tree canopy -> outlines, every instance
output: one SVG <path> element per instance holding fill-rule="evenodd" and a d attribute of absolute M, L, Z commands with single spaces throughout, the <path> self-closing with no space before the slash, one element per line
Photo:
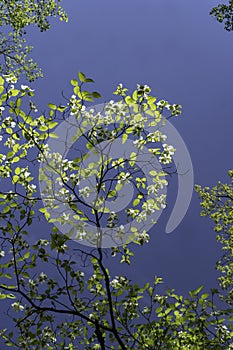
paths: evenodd
<path fill-rule="evenodd" d="M 202 293 L 203 286 L 189 292 L 188 297 L 176 294 L 174 289 L 161 293 L 159 286 L 163 281 L 160 277 L 154 276 L 154 282 L 139 286 L 123 275 L 112 275 L 109 262 L 113 258 L 118 264 L 129 264 L 133 253 L 130 243 L 142 245 L 149 242 L 149 236 L 144 226 L 151 217 L 166 206 L 166 196 L 162 189 L 167 186 L 166 176 L 175 151 L 172 146 L 166 143 L 166 135 L 159 130 L 169 117 L 181 114 L 181 105 L 171 104 L 164 100 L 157 101 L 148 86 L 138 85 L 136 90 L 131 94 L 120 84 L 114 92 L 121 100 L 102 105 L 102 110 L 85 106 L 100 97 L 99 93 L 87 90 L 84 86 L 94 81 L 79 72 L 79 79 L 71 80 L 73 92 L 64 105 L 49 104 L 49 110 L 41 114 L 33 102 L 34 93 L 29 86 L 21 85 L 13 75 L 1 77 L 1 127 L 0 132 L 3 148 L 0 167 L 1 181 L 0 203 L 1 207 L 0 296 L 1 301 L 9 304 L 8 315 L 14 324 L 15 332 L 10 329 L 2 329 L 0 334 L 7 346 L 19 349 L 135 349 L 231 349 L 233 335 L 229 303 L 219 299 L 219 292 L 215 289 Z M 68 121 L 68 130 L 75 130 L 70 144 L 67 134 L 66 145 L 68 152 L 60 154 L 52 147 L 59 138 L 58 123 Z M 110 208 L 109 201 L 113 202 L 123 196 L 128 184 L 134 186 L 135 194 L 124 213 L 120 210 L 120 215 Z M 131 142 L 136 150 L 119 157 L 111 153 L 114 141 L 129 148 Z M 33 227 L 43 224 L 42 214 L 47 222 L 47 236 L 32 241 Z M 35 170 L 39 160 L 40 167 L 41 196 Z M 149 133 L 144 128 L 148 121 L 154 131 Z M 141 170 L 146 168 L 150 164 L 147 179 Z M 106 237 L 110 240 L 108 250 L 103 244 Z M 77 142 L 80 137 L 85 147 L 80 148 Z M 77 155 L 70 160 L 67 156 L 73 151 Z M 124 218 L 124 225 L 119 225 L 119 220 Z M 86 224 L 92 222 L 93 231 Z"/>
<path fill-rule="evenodd" d="M 226 299 L 232 304 L 233 299 L 233 169 L 228 172 L 231 182 L 227 184 L 219 181 L 216 186 L 210 187 L 202 187 L 197 185 L 196 189 L 201 199 L 201 205 L 202 209 L 201 214 L 203 216 L 207 216 L 212 219 L 215 225 L 214 229 L 217 234 L 217 241 L 221 243 L 223 252 L 223 256 L 218 260 L 216 267 L 221 273 L 221 277 L 218 278 L 222 289 L 228 291 Z"/>
<path fill-rule="evenodd" d="M 34 102 L 34 91 L 27 85 L 22 84 L 19 78 L 23 73 L 30 82 L 43 74 L 36 63 L 30 57 L 31 47 L 26 44 L 27 29 L 33 24 L 43 31 L 50 29 L 49 18 L 54 17 L 68 21 L 60 0 L 2 0 L 0 4 L 0 24 L 3 29 L 0 33 L 1 58 L 0 67 L 0 137 L 1 144 L 0 163 L 0 302 L 6 306 L 6 313 L 11 322 L 11 326 L 0 329 L 0 336 L 7 347 L 26 350 L 39 349 L 83 349 L 87 350 L 96 349 L 174 350 L 233 349 L 232 285 L 233 271 L 232 211 L 233 195 L 232 182 L 228 184 L 219 183 L 212 188 L 196 186 L 196 190 L 201 198 L 202 214 L 214 220 L 217 239 L 222 245 L 223 255 L 215 265 L 220 272 L 219 289 L 211 289 L 207 292 L 203 286 L 198 286 L 185 296 L 177 294 L 175 290 L 161 291 L 162 277 L 153 276 L 153 282 L 140 286 L 124 275 L 113 275 L 110 262 L 129 265 L 133 256 L 133 246 L 148 244 L 150 239 L 148 232 L 166 205 L 166 193 L 168 175 L 173 173 L 173 159 L 176 149 L 167 140 L 167 134 L 162 130 L 168 119 L 181 115 L 181 105 L 163 100 L 157 100 L 148 85 L 140 85 L 131 93 L 120 83 L 113 93 L 119 99 L 96 106 L 90 105 L 102 96 L 88 88 L 94 81 L 79 71 L 77 78 L 71 80 L 72 94 L 59 105 L 49 102 L 47 110 L 40 112 Z M 224 22 L 226 31 L 232 30 L 232 1 L 227 5 L 219 5 L 213 8 L 210 14 L 220 22 Z M 42 233 L 41 238 L 34 235 L 39 229 Z M 121 208 L 122 201 L 127 202 L 127 208 Z M 233 181 L 233 171 L 229 171 L 229 176 Z"/>
<path fill-rule="evenodd" d="M 66 15 L 60 4 L 62 0 L 47 0 L 43 1 L 33 0 L 22 1 L 14 0 L 2 0 L 0 3 L 0 25 L 2 29 L 0 32 L 0 53 L 1 57 L 0 66 L 0 74 L 7 74 L 14 73 L 15 77 L 24 74 L 29 81 L 42 76 L 42 72 L 35 61 L 29 56 L 32 49 L 32 46 L 27 45 L 26 40 L 27 28 L 32 25 L 38 27 L 40 31 L 45 31 L 49 29 L 50 25 L 49 21 L 50 17 L 54 17 L 58 16 L 60 20 L 68 20 Z"/>
<path fill-rule="evenodd" d="M 224 23 L 224 26 L 225 30 L 230 31 L 232 31 L 233 29 L 233 1 L 231 0 L 229 0 L 229 4 L 220 4 L 212 8 L 210 12 L 210 15 L 216 18 L 217 21 L 221 23 Z"/>

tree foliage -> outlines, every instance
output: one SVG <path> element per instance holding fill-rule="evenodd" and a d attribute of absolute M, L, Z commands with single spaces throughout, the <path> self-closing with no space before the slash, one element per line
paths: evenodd
<path fill-rule="evenodd" d="M 49 104 L 49 112 L 39 113 L 33 101 L 34 92 L 26 85 L 19 85 L 13 75 L 6 76 L 0 79 L 1 123 L 0 135 L 3 147 L 0 157 L 0 170 L 1 182 L 0 203 L 1 207 L 0 298 L 5 303 L 9 302 L 8 314 L 16 329 L 14 333 L 10 330 L 2 329 L 1 336 L 7 346 L 19 349 L 165 349 L 230 349 L 233 336 L 228 309 L 215 307 L 218 297 L 218 291 L 202 292 L 202 286 L 190 292 L 188 297 L 176 294 L 174 290 L 161 293 L 159 287 L 162 282 L 161 277 L 155 277 L 153 283 L 139 286 L 125 276 L 116 276 L 111 273 L 109 261 L 114 258 L 116 263 L 129 264 L 132 256 L 132 244 L 145 245 L 149 240 L 149 235 L 143 227 L 129 226 L 128 233 L 124 230 L 126 223 L 134 221 L 145 225 L 151 214 L 166 206 L 166 197 L 161 191 L 167 184 L 166 178 L 175 150 L 165 143 L 166 136 L 160 130 L 161 124 L 166 123 L 165 110 L 169 117 L 181 114 L 180 105 L 172 105 L 163 100 L 158 101 L 150 94 L 150 87 L 138 85 L 136 90 L 131 94 L 120 84 L 114 93 L 121 99 L 117 102 L 106 103 L 101 111 L 84 106 L 100 97 L 99 93 L 84 89 L 85 84 L 94 81 L 79 72 L 79 80 L 70 80 L 74 92 L 64 105 Z M 58 140 L 57 126 L 65 121 L 76 131 L 73 146 L 66 140 L 67 149 L 77 155 L 69 161 L 67 152 L 61 155 L 53 150 L 49 140 Z M 135 189 L 135 195 L 125 212 L 120 214 L 126 222 L 119 226 L 120 217 L 109 208 L 109 200 L 113 202 L 124 193 L 124 188 L 129 182 Z M 125 157 L 113 157 L 108 146 L 120 140 L 121 147 L 128 146 L 131 139 L 137 151 Z M 154 160 L 150 168 L 151 185 L 139 168 L 146 168 L 146 152 L 142 161 L 139 155 L 147 149 Z M 33 231 L 45 226 L 43 216 L 50 224 L 46 225 L 48 232 L 42 237 L 33 237 Z M 102 248 L 107 232 L 111 232 L 111 249 Z M 36 168 L 41 165 L 40 181 L 46 184 L 39 193 Z M 99 156 L 99 161 L 84 163 L 91 153 Z M 85 222 L 91 222 L 97 229 L 94 234 L 88 231 Z M 72 214 L 59 210 L 59 203 L 66 204 Z M 154 129 L 153 133 L 145 132 L 145 126 L 148 122 Z M 82 138 L 83 148 L 77 146 L 78 138 Z M 155 160 L 158 156 L 161 168 Z M 103 225 L 110 231 L 103 231 Z M 54 187 L 54 182 L 62 187 Z M 95 189 L 95 198 L 91 195 Z M 76 229 L 70 231 L 70 225 Z M 87 245 L 81 245 L 83 239 Z"/>
<path fill-rule="evenodd" d="M 211 12 L 210 10 L 210 15 L 216 18 L 217 21 L 221 23 L 224 23 L 224 26 L 225 30 L 230 31 L 232 31 L 233 29 L 233 1 L 231 0 L 229 0 L 229 4 L 220 4 L 212 8 Z"/>
<path fill-rule="evenodd" d="M 232 304 L 233 298 L 233 169 L 228 172 L 231 182 L 228 184 L 219 181 L 216 186 L 211 187 L 206 187 L 196 186 L 196 189 L 202 199 L 201 204 L 202 208 L 201 215 L 210 217 L 213 221 L 215 226 L 214 229 L 217 234 L 217 241 L 221 243 L 223 252 L 223 255 L 217 263 L 216 267 L 221 273 L 219 280 L 220 284 L 223 289 L 228 291 L 226 299 Z"/>
<path fill-rule="evenodd" d="M 0 33 L 0 51 L 1 57 L 0 70 L 0 74 L 7 74 L 14 73 L 15 77 L 23 73 L 29 81 L 31 81 L 38 77 L 42 76 L 42 72 L 39 68 L 37 64 L 33 59 L 29 57 L 32 47 L 27 45 L 26 40 L 26 31 L 29 26 L 34 25 L 38 27 L 42 31 L 47 31 L 50 27 L 49 18 L 58 16 L 60 20 L 64 20 L 67 21 L 67 17 L 60 4 L 62 0 L 47 0 L 43 1 L 35 0 L 20 1 L 16 0 L 0 0 L 0 25 L 3 29 Z"/>

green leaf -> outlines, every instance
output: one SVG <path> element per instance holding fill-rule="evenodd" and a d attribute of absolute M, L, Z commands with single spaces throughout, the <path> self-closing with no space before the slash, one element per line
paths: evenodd
<path fill-rule="evenodd" d="M 201 299 L 207 299 L 209 296 L 209 294 L 207 293 L 205 293 L 201 295 Z"/>
<path fill-rule="evenodd" d="M 79 86 L 75 86 L 73 90 L 74 94 L 76 94 L 78 97 L 80 92 L 80 87 Z"/>
<path fill-rule="evenodd" d="M 153 287 L 149 287 L 148 290 L 149 295 L 152 296 L 153 295 L 153 291 L 154 291 Z"/>
<path fill-rule="evenodd" d="M 132 96 L 135 101 L 137 101 L 138 97 L 138 91 L 136 90 L 134 91 Z"/>
<path fill-rule="evenodd" d="M 18 287 L 15 285 L 7 285 L 8 290 L 9 289 L 14 289 Z"/>
<path fill-rule="evenodd" d="M 91 96 L 90 92 L 86 90 L 81 92 L 77 95 L 80 97 L 80 98 L 86 101 L 94 102 L 92 101 L 94 101 L 92 97 Z"/>
<path fill-rule="evenodd" d="M 10 274 L 5 274 L 3 275 L 5 278 L 12 279 L 12 275 Z"/>
<path fill-rule="evenodd" d="M 136 205 L 140 204 L 140 200 L 138 198 L 133 201 L 133 206 L 138 206 Z"/>
<path fill-rule="evenodd" d="M 111 211 L 106 207 L 101 207 L 103 208 L 98 209 L 99 212 L 108 213 Z"/>
<path fill-rule="evenodd" d="M 29 279 L 30 277 L 30 275 L 26 272 L 22 272 L 22 276 L 25 278 Z"/>
<path fill-rule="evenodd" d="M 115 197 L 117 194 L 116 190 L 112 190 L 110 191 L 109 191 L 107 196 L 108 198 Z"/>
<path fill-rule="evenodd" d="M 130 157 L 130 159 L 135 161 L 137 157 L 137 153 L 135 152 L 131 152 Z"/>
<path fill-rule="evenodd" d="M 115 187 L 116 192 L 117 191 L 120 191 L 122 189 L 123 185 L 119 183 L 117 183 Z"/>
<path fill-rule="evenodd" d="M 10 94 L 13 96 L 17 96 L 19 94 L 19 90 L 15 89 L 11 89 L 13 90 L 10 90 Z"/>
<path fill-rule="evenodd" d="M 19 150 L 20 146 L 17 142 L 15 145 L 14 143 L 13 150 L 15 152 L 17 152 Z"/>
<path fill-rule="evenodd" d="M 80 72 L 78 72 L 78 77 L 81 82 L 85 82 L 86 81 L 86 77 L 84 73 Z"/>
<path fill-rule="evenodd" d="M 16 102 L 16 106 L 19 108 L 22 104 L 22 101 L 19 97 Z"/>
<path fill-rule="evenodd" d="M 88 142 L 86 145 L 86 147 L 89 151 L 90 150 L 94 147 L 93 146 L 92 144 Z"/>
<path fill-rule="evenodd" d="M 58 125 L 58 122 L 50 122 L 46 125 L 48 125 L 49 129 L 51 129 Z"/>
<path fill-rule="evenodd" d="M 147 102 L 149 105 L 154 103 L 156 100 L 156 98 L 152 96 L 150 96 L 147 98 Z"/>
<path fill-rule="evenodd" d="M 4 214 L 9 212 L 11 210 L 10 206 L 6 206 L 5 208 L 4 206 L 3 212 Z"/>
<path fill-rule="evenodd" d="M 57 106 L 54 104 L 50 104 L 52 103 L 48 104 L 48 107 L 53 110 L 56 110 Z"/>
<path fill-rule="evenodd" d="M 126 129 L 126 133 L 129 134 L 133 133 L 134 129 L 131 127 L 130 127 Z"/>
<path fill-rule="evenodd" d="M 199 286 L 198 288 L 189 292 L 189 294 L 192 298 L 197 296 L 203 288 L 203 286 Z"/>
<path fill-rule="evenodd" d="M 23 259 L 28 259 L 30 256 L 30 252 L 26 252 L 23 257 Z"/>
<path fill-rule="evenodd" d="M 86 78 L 85 81 L 86 83 L 90 82 L 94 83 L 94 80 L 90 78 Z"/>
<path fill-rule="evenodd" d="M 122 144 L 123 144 L 127 141 L 128 137 L 128 135 L 127 134 L 123 134 L 122 137 Z"/>
<path fill-rule="evenodd" d="M 125 98 L 125 102 L 129 105 L 131 105 L 135 104 L 135 101 L 129 96 L 128 96 Z"/>
<path fill-rule="evenodd" d="M 68 107 L 60 105 L 57 107 L 57 110 L 60 112 L 64 112 L 64 110 Z"/>
<path fill-rule="evenodd" d="M 7 295 L 7 298 L 11 299 L 15 299 L 17 297 L 13 294 L 11 293 Z"/>
<path fill-rule="evenodd" d="M 18 175 L 21 173 L 21 168 L 19 167 L 18 166 L 15 170 L 15 174 Z"/>
<path fill-rule="evenodd" d="M 60 137 L 55 133 L 51 132 L 53 133 L 49 133 L 49 137 L 52 138 L 56 138 L 56 139 Z"/>
<path fill-rule="evenodd" d="M 100 93 L 99 95 L 99 93 L 94 91 L 93 93 L 92 91 L 92 96 L 95 98 L 101 98 L 102 97 Z"/>
<path fill-rule="evenodd" d="M 12 179 L 12 182 L 13 184 L 17 183 L 17 182 L 19 178 L 19 176 L 18 175 L 14 175 Z"/>
<path fill-rule="evenodd" d="M 39 127 L 39 130 L 42 131 L 47 131 L 48 130 L 48 126 L 44 125 L 43 125 Z"/>
<path fill-rule="evenodd" d="M 72 86 L 78 86 L 78 81 L 76 80 L 71 80 L 70 82 Z"/>
<path fill-rule="evenodd" d="M 12 132 L 12 128 L 8 128 L 10 127 L 6 128 L 6 132 L 9 134 L 12 134 L 13 130 Z"/>

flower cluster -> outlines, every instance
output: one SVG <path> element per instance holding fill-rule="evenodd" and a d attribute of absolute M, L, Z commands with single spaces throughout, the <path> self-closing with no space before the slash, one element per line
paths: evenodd
<path fill-rule="evenodd" d="M 118 116 L 118 118 L 125 117 L 126 115 L 126 108 L 125 104 L 122 101 L 116 102 L 114 100 L 110 100 L 105 106 L 104 111 L 104 124 L 108 124 L 112 123 L 116 120 L 116 116 Z"/>
<path fill-rule="evenodd" d="M 5 251 L 1 250 L 0 251 L 0 257 L 4 257 L 5 255 Z"/>
<path fill-rule="evenodd" d="M 150 237 L 148 233 L 147 235 L 147 232 L 145 230 L 141 233 L 138 233 L 136 237 L 136 241 L 141 245 L 142 245 L 149 242 Z"/>
<path fill-rule="evenodd" d="M 151 88 L 147 85 L 143 85 L 137 84 L 137 90 L 138 96 L 142 97 L 146 99 L 147 99 L 151 91 Z"/>
<path fill-rule="evenodd" d="M 21 85 L 21 90 L 26 91 L 32 91 L 30 92 L 36 91 L 32 89 L 27 85 Z"/>
<path fill-rule="evenodd" d="M 16 126 L 16 122 L 14 121 L 13 121 L 12 117 L 6 117 L 2 122 L 1 128 L 2 127 L 9 127 L 14 128 Z"/>
<path fill-rule="evenodd" d="M 113 92 L 116 96 L 117 95 L 125 96 L 127 91 L 128 91 L 128 89 L 123 87 L 123 85 L 121 82 L 117 87 L 117 89 Z"/>
<path fill-rule="evenodd" d="M 141 150 L 146 143 L 146 141 L 141 135 L 137 140 L 133 141 L 133 144 Z"/>
<path fill-rule="evenodd" d="M 172 105 L 167 102 L 169 101 L 161 100 L 157 102 L 157 107 L 162 110 L 164 109 L 162 108 L 165 108 L 170 111 L 171 111 L 173 116 L 177 116 L 181 114 L 181 108 L 182 106 L 178 104 L 172 104 Z"/>
<path fill-rule="evenodd" d="M 166 207 L 166 196 L 167 195 L 164 194 L 160 195 L 160 196 L 156 198 L 156 203 L 161 209 L 165 209 Z"/>
<path fill-rule="evenodd" d="M 82 111 L 83 113 L 86 109 L 86 107 L 80 104 L 80 100 L 77 100 L 76 95 L 72 95 L 70 98 L 69 102 L 67 104 L 71 107 L 70 114 L 71 115 L 75 115 L 79 112 Z"/>
<path fill-rule="evenodd" d="M 43 339 L 49 341 L 49 343 L 56 343 L 56 339 L 57 341 L 55 334 L 52 329 L 48 326 L 47 326 L 42 330 L 42 334 L 41 335 Z M 48 343 L 47 345 L 49 345 Z"/>
<path fill-rule="evenodd" d="M 21 302 L 15 302 L 11 304 L 11 305 L 15 312 L 16 310 L 16 312 L 19 311 L 23 311 L 24 310 L 24 306 L 19 303 Z"/>
<path fill-rule="evenodd" d="M 6 82 L 11 83 L 17 83 L 17 78 L 12 74 L 8 74 L 10 75 L 3 75 L 4 79 L 5 77 Z"/>
<path fill-rule="evenodd" d="M 140 223 L 143 221 L 146 221 L 147 219 L 147 215 L 145 210 L 144 210 L 139 213 L 138 214 L 136 218 L 137 222 Z"/>
<path fill-rule="evenodd" d="M 125 229 L 124 225 L 120 225 L 117 229 L 116 236 L 117 239 L 123 239 L 123 238 L 125 235 Z"/>
<path fill-rule="evenodd" d="M 0 115 L 1 117 L 2 113 L 5 109 L 5 107 L 1 106 L 0 107 Z"/>
<path fill-rule="evenodd" d="M 163 144 L 163 147 L 164 149 L 160 157 L 159 156 L 159 161 L 163 164 L 168 164 L 172 162 L 172 157 L 174 154 L 176 149 L 171 145 L 165 144 Z"/>
<path fill-rule="evenodd" d="M 118 181 L 116 181 L 120 184 L 124 184 L 123 185 L 127 183 L 129 183 L 129 179 L 132 178 L 131 174 L 129 172 L 123 173 L 125 172 L 121 172 L 118 176 Z"/>
<path fill-rule="evenodd" d="M 48 277 L 47 276 L 44 272 L 41 272 L 39 276 L 38 277 L 38 282 L 42 284 L 46 282 L 44 281 L 46 281 Z"/>
<path fill-rule="evenodd" d="M 128 285 L 128 281 L 129 282 L 127 278 L 123 276 L 115 276 L 115 277 L 110 283 L 111 286 L 116 289 L 122 288 Z"/>
<path fill-rule="evenodd" d="M 129 215 L 133 218 L 134 218 L 138 215 L 139 211 L 138 209 L 128 208 L 127 207 L 127 211 L 126 209 L 128 215 Z"/>
<path fill-rule="evenodd" d="M 147 138 L 148 141 L 153 142 L 162 142 L 166 141 L 167 137 L 167 136 L 163 134 L 158 130 L 157 130 L 152 133 L 148 133 Z"/>
<path fill-rule="evenodd" d="M 164 188 L 164 185 L 165 187 L 168 183 L 167 180 L 163 180 L 163 182 L 159 182 L 152 185 L 148 185 L 147 187 L 148 195 L 153 194 L 158 194 L 158 192 L 159 190 Z"/>
<path fill-rule="evenodd" d="M 38 240 L 37 244 L 39 245 L 37 246 L 47 246 L 49 244 L 48 240 L 43 239 L 39 239 L 41 240 Z"/>
<path fill-rule="evenodd" d="M 86 228 L 86 224 L 83 222 L 78 222 L 75 226 L 76 232 L 76 236 L 75 238 L 81 241 L 85 239 L 87 235 Z"/>
<path fill-rule="evenodd" d="M 147 214 L 145 215 L 150 215 L 155 212 L 155 208 L 154 201 L 152 199 L 148 199 L 150 200 L 145 201 L 142 206 L 143 211 Z"/>
<path fill-rule="evenodd" d="M 79 194 L 85 198 L 88 198 L 90 194 L 91 192 L 92 194 L 92 189 L 91 191 L 90 187 L 86 186 L 83 188 L 79 189 Z"/>

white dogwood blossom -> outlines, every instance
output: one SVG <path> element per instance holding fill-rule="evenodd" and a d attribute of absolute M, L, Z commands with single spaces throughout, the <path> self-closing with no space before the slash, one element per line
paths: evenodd
<path fill-rule="evenodd" d="M 118 183 L 120 184 L 124 184 L 129 183 L 129 179 L 133 177 L 131 175 L 130 172 L 125 172 L 127 173 L 121 172 L 118 176 Z"/>
<path fill-rule="evenodd" d="M 110 283 L 111 286 L 116 289 L 121 288 L 127 285 L 128 283 L 128 279 L 126 277 L 122 276 L 115 276 L 115 277 Z"/>
<path fill-rule="evenodd" d="M 168 164 L 172 162 L 172 157 L 174 154 L 176 149 L 171 145 L 165 144 L 163 144 L 163 147 L 164 149 L 160 157 L 159 156 L 159 161 L 163 164 Z"/>
<path fill-rule="evenodd" d="M 79 194 L 85 198 L 88 198 L 90 194 L 91 192 L 92 194 L 92 191 L 89 186 L 85 186 L 84 188 L 79 189 Z"/>
<path fill-rule="evenodd" d="M 17 78 L 12 74 L 8 74 L 10 75 L 3 75 L 4 79 L 5 77 L 6 82 L 11 83 L 17 83 Z"/>
<path fill-rule="evenodd" d="M 19 303 L 21 302 L 15 302 L 11 304 L 11 305 L 15 312 L 16 310 L 16 312 L 19 311 L 23 311 L 24 310 L 24 306 Z"/>

